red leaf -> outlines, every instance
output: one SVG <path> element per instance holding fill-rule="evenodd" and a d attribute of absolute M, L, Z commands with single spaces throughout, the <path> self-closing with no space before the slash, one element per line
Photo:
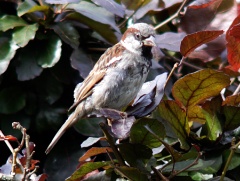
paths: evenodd
<path fill-rule="evenodd" d="M 112 149 L 109 147 L 100 147 L 102 148 L 97 147 L 93 147 L 89 149 L 79 160 L 80 162 L 84 161 L 92 156 L 95 156 L 99 154 L 110 152 L 112 152 Z"/>
<path fill-rule="evenodd" d="M 226 44 L 227 48 L 228 56 L 227 54 L 229 64 L 230 64 L 232 69 L 237 72 L 240 68 L 240 56 L 239 58 L 240 50 L 240 16 L 239 16 L 235 18 L 235 19 L 229 28 L 226 34 L 227 46 Z"/>
<path fill-rule="evenodd" d="M 180 48 L 180 51 L 183 56 L 186 57 L 198 47 L 216 38 L 220 35 L 223 34 L 224 31 L 220 30 L 216 31 L 204 31 L 198 32 L 191 34 L 188 35 L 182 40 Z"/>
<path fill-rule="evenodd" d="M 0 136 L 0 141 L 8 140 L 9 141 L 17 141 L 17 138 L 11 135 L 6 135 L 8 136 L 2 136 L 4 137 Z"/>

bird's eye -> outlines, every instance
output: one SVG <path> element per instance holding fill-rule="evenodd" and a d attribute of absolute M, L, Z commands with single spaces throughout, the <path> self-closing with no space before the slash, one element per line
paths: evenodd
<path fill-rule="evenodd" d="M 135 34 L 135 38 L 138 40 L 142 39 L 141 38 L 140 34 Z"/>

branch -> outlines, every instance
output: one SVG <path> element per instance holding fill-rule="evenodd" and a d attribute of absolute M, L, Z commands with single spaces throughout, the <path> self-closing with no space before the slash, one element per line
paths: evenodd
<path fill-rule="evenodd" d="M 176 18 L 180 15 L 181 11 L 184 7 L 188 0 L 184 0 L 181 5 L 177 12 L 161 23 L 159 25 L 155 26 L 155 28 L 153 29 L 157 30 L 158 29 L 169 22 Z"/>
<path fill-rule="evenodd" d="M 107 129 L 105 124 L 103 123 L 101 123 L 99 124 L 102 130 L 103 131 L 106 138 L 109 144 L 112 149 L 115 156 L 121 166 L 125 166 L 124 160 L 123 159 L 116 146 L 112 137 L 109 133 Z"/>

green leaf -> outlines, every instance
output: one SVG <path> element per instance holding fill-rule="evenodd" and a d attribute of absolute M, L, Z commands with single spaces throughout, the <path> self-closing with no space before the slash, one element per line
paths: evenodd
<path fill-rule="evenodd" d="M 18 7 L 17 8 L 17 15 L 20 16 L 24 15 L 25 14 L 29 11 L 29 9 L 33 8 L 31 7 L 38 5 L 32 0 L 25 0 L 24 2 L 20 3 Z"/>
<path fill-rule="evenodd" d="M 110 162 L 89 162 L 84 164 L 74 172 L 71 176 L 66 179 L 66 181 L 74 181 L 81 178 L 82 177 L 91 172 L 97 169 L 101 168 L 105 166 L 108 166 L 112 163 Z"/>
<path fill-rule="evenodd" d="M 208 180 L 212 178 L 213 178 L 213 174 L 205 174 L 198 172 L 190 172 L 189 174 L 192 179 L 197 181 Z"/>
<path fill-rule="evenodd" d="M 124 159 L 130 166 L 135 167 L 142 171 L 146 171 L 145 165 L 150 158 L 151 158 L 152 154 L 152 150 L 149 148 L 145 146 L 140 144 L 122 143 L 123 144 L 119 144 L 118 147 L 120 151 L 120 152 Z"/>
<path fill-rule="evenodd" d="M 189 74 L 183 77 L 176 82 L 173 87 L 172 92 L 173 96 L 177 102 L 178 102 L 182 104 L 186 107 L 188 107 L 196 105 L 204 102 L 209 98 L 219 95 L 220 91 L 224 88 L 228 86 L 230 82 L 229 76 L 221 72 L 210 69 L 204 69 L 191 74 Z"/>
<path fill-rule="evenodd" d="M 109 25 L 100 23 L 78 13 L 70 13 L 70 14 L 66 16 L 66 19 L 77 21 L 77 22 L 82 23 L 86 25 L 97 32 L 98 33 L 105 39 L 109 42 L 113 44 L 116 44 L 118 41 L 116 36 L 114 32 Z"/>
<path fill-rule="evenodd" d="M 54 30 L 64 42 L 68 44 L 74 49 L 78 48 L 79 44 L 79 36 L 78 31 L 75 29 L 76 28 L 71 25 L 73 24 L 62 22 L 60 22 L 52 26 L 52 27 Z"/>
<path fill-rule="evenodd" d="M 240 107 L 226 106 L 224 106 L 223 111 L 224 114 L 226 119 L 225 118 L 224 126 L 224 130 L 231 130 L 235 129 L 240 126 Z"/>
<path fill-rule="evenodd" d="M 27 22 L 25 22 L 22 18 L 12 15 L 6 15 L 0 18 L 0 31 L 7 31 L 7 30 L 15 28 L 15 27 L 24 26 L 28 25 Z"/>
<path fill-rule="evenodd" d="M 53 67 L 59 60 L 61 56 L 62 48 L 61 49 L 62 43 L 61 41 L 57 36 L 53 35 L 51 36 L 49 36 L 48 40 L 44 46 L 44 48 L 43 46 L 40 53 L 39 51 L 38 57 L 37 57 L 39 65 L 40 65 L 44 68 L 46 68 Z M 45 53 L 42 53 L 43 52 Z"/>
<path fill-rule="evenodd" d="M 31 24 L 33 25 L 28 25 L 23 27 L 19 27 L 15 29 L 12 35 L 12 41 L 16 44 L 21 47 L 23 47 L 27 45 L 29 41 L 35 38 L 36 31 L 38 30 L 38 24 Z"/>
<path fill-rule="evenodd" d="M 130 137 L 131 143 L 137 143 L 148 146 L 148 147 L 153 148 L 159 147 L 161 144 L 161 142 L 144 127 L 146 125 L 158 135 L 158 137 L 163 139 L 165 136 L 165 129 L 162 123 L 155 119 L 143 118 L 138 120 L 132 125 L 130 132 Z"/>
<path fill-rule="evenodd" d="M 137 169 L 132 167 L 122 166 L 120 167 L 115 167 L 115 169 L 114 170 L 123 177 L 125 177 L 129 179 L 129 180 L 136 181 L 147 181 L 149 180 L 147 175 L 144 173 L 143 173 Z"/>
<path fill-rule="evenodd" d="M 186 140 L 189 134 L 190 130 L 188 123 L 188 120 L 186 116 L 186 112 L 182 109 L 179 106 L 175 101 L 165 100 L 161 102 L 158 109 L 161 116 L 161 117 L 169 123 L 174 132 L 177 136 L 181 144 L 181 147 L 186 150 L 189 149 L 189 146 Z"/>
<path fill-rule="evenodd" d="M 232 156 L 232 158 L 228 166 L 228 169 L 226 170 L 231 170 L 236 168 L 236 167 L 240 166 L 240 160 L 239 162 L 240 158 L 240 154 L 238 153 L 234 153 Z M 230 150 L 225 150 L 223 154 L 223 160 L 225 164 L 226 164 L 228 157 L 229 159 Z"/>
<path fill-rule="evenodd" d="M 187 171 L 199 171 L 204 174 L 212 174 L 217 173 L 220 168 L 221 168 L 222 160 L 222 156 L 217 156 L 219 157 L 212 157 L 214 158 L 203 160 L 205 159 L 199 159 L 196 165 L 194 165 L 186 170 Z M 185 168 L 191 164 L 194 163 L 195 159 L 188 159 L 190 160 L 185 160 L 180 162 L 176 162 L 174 168 L 175 171 L 179 171 Z M 172 170 L 172 164 L 169 165 L 162 170 L 165 172 L 171 172 Z"/>
<path fill-rule="evenodd" d="M 18 80 L 23 81 L 29 80 L 34 78 L 40 75 L 43 69 L 38 64 L 36 60 L 32 58 L 36 56 L 36 55 L 34 50 L 31 49 L 26 47 L 26 48 L 21 51 L 20 52 L 17 62 L 16 68 L 16 72 L 17 74 Z"/>
<path fill-rule="evenodd" d="M 6 88 L 0 91 L 0 113 L 6 114 L 10 114 L 15 113 L 19 111 L 25 107 L 26 103 L 25 95 L 23 91 L 16 87 L 8 87 L 10 88 Z"/>
<path fill-rule="evenodd" d="M 207 130 L 207 135 L 206 135 L 208 139 L 213 141 L 217 140 L 222 133 L 222 129 L 221 124 L 215 112 L 212 112 L 208 110 L 203 110 L 204 116 L 205 114 L 206 122 L 204 126 Z"/>
<path fill-rule="evenodd" d="M 53 10 L 49 7 L 51 6 L 44 5 L 40 6 L 41 5 L 38 5 L 34 6 L 27 11 L 26 13 L 30 13 L 38 11 L 43 12 L 44 12 L 45 15 L 48 15 L 50 11 L 51 11 Z"/>
<path fill-rule="evenodd" d="M 0 75 L 5 72 L 10 62 L 10 61 L 14 56 L 18 47 L 9 40 L 8 38 L 3 37 L 1 38 L 0 39 L 0 51 L 1 49 L 0 54 Z"/>

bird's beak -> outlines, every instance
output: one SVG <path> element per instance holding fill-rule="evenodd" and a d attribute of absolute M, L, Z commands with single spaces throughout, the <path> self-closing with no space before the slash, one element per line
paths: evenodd
<path fill-rule="evenodd" d="M 144 40 L 143 41 L 144 46 L 152 46 L 152 47 L 156 46 L 155 42 L 155 38 L 153 36 L 149 36 L 151 37 L 147 38 Z"/>

